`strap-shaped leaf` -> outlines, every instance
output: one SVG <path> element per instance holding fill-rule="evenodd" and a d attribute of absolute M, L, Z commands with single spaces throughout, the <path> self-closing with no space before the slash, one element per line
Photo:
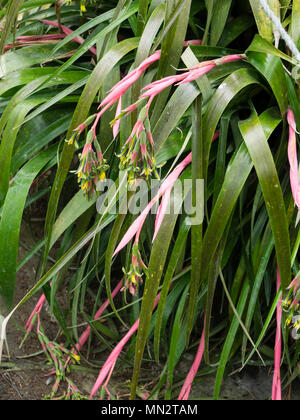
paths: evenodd
<path fill-rule="evenodd" d="M 272 23 L 270 19 L 263 9 L 259 0 L 249 0 L 256 22 L 260 35 L 271 43 L 273 40 L 273 27 Z M 269 0 L 268 3 L 273 12 L 279 17 L 280 15 L 280 5 L 279 0 Z"/>
<path fill-rule="evenodd" d="M 291 28 L 290 32 L 291 36 L 295 43 L 297 45 L 300 39 L 300 5 L 299 1 L 295 0 L 293 0 L 292 13 L 292 17 Z"/>
<path fill-rule="evenodd" d="M 170 214 L 166 214 L 152 247 L 149 264 L 147 277 L 145 283 L 142 303 L 140 315 L 140 322 L 137 336 L 134 363 L 134 368 L 131 387 L 131 399 L 135 398 L 141 364 L 144 351 L 149 331 L 154 304 L 169 248 L 174 229 L 178 216 L 175 212 L 170 212 Z M 182 196 L 175 189 L 171 195 L 170 201 L 174 203 L 175 209 L 182 201 Z"/>
<path fill-rule="evenodd" d="M 240 123 L 239 126 L 251 158 L 255 167 L 266 205 L 273 234 L 282 287 L 283 290 L 287 288 L 290 282 L 291 273 L 290 256 L 291 258 L 289 231 L 285 206 L 279 179 L 273 157 L 264 132 L 257 115 L 254 110 L 249 120 Z M 255 130 L 252 129 L 255 125 Z"/>
<path fill-rule="evenodd" d="M 253 53 L 249 51 L 247 54 L 249 62 L 265 77 L 272 89 L 272 91 L 277 100 L 281 112 L 283 116 L 287 110 L 288 105 L 287 96 L 287 88 L 284 68 L 280 58 L 273 55 L 261 53 Z"/>
<path fill-rule="evenodd" d="M 211 26 L 210 45 L 217 45 L 220 38 L 225 27 L 231 6 L 232 0 L 216 0 L 216 2 L 214 6 L 214 11 L 212 19 Z"/>
<path fill-rule="evenodd" d="M 0 225 L 0 293 L 4 301 L 8 308 L 12 307 L 13 302 L 16 274 L 16 270 L 18 251 L 20 229 L 23 211 L 30 186 L 36 176 L 52 157 L 56 153 L 56 148 L 51 148 L 42 152 L 36 157 L 25 165 L 18 173 L 15 177 L 12 184 L 9 189 L 3 208 Z M 9 246 L 6 239 L 9 238 Z"/>

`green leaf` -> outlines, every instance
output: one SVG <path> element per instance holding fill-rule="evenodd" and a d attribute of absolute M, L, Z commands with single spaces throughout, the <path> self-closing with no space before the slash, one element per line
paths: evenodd
<path fill-rule="evenodd" d="M 178 305 L 174 321 L 173 326 L 171 337 L 170 347 L 168 355 L 168 369 L 167 367 L 168 375 L 168 386 L 166 390 L 166 395 L 165 399 L 170 401 L 171 397 L 174 375 L 174 370 L 178 361 L 179 357 L 183 350 L 185 345 L 185 333 L 186 321 L 183 316 L 184 309 L 189 289 L 187 286 L 183 292 Z"/>
<path fill-rule="evenodd" d="M 219 40 L 226 25 L 226 23 L 230 10 L 232 2 L 232 0 L 216 0 L 213 11 L 213 15 L 211 23 L 210 45 L 217 45 Z"/>
<path fill-rule="evenodd" d="M 253 16 L 246 15 L 242 15 L 233 19 L 227 23 L 224 30 L 220 40 L 219 45 L 227 46 L 233 41 L 237 38 L 243 33 L 250 29 L 254 24 L 255 23 L 252 17 Z"/>
<path fill-rule="evenodd" d="M 268 263 L 272 252 L 274 247 L 274 241 L 272 237 L 269 242 L 265 248 L 256 274 L 254 283 L 252 288 L 246 316 L 245 325 L 246 329 L 249 329 L 257 303 L 258 298 L 261 286 Z M 247 338 L 248 337 L 244 336 L 242 348 L 243 354 L 244 355 L 246 350 Z"/>
<path fill-rule="evenodd" d="M 2 168 L 2 175 L 0 179 L 0 203 L 3 203 L 3 201 L 7 192 L 9 185 L 11 169 L 11 159 L 13 151 L 15 140 L 17 135 L 20 128 L 20 125 L 23 121 L 27 113 L 35 106 L 45 99 L 42 99 L 30 100 L 25 101 L 15 106 L 9 115 L 7 119 L 7 123 L 4 130 L 1 143 L 0 150 L 0 164 Z M 9 109 L 9 104 L 6 109 Z M 5 113 L 3 113 L 2 118 L 3 118 Z M 1 123 L 3 120 L 1 118 Z"/>
<path fill-rule="evenodd" d="M 211 0 L 213 1 L 207 0 L 205 0 L 205 4 L 207 9 L 207 16 L 205 30 L 202 41 L 204 45 L 205 44 L 208 44 L 209 34 L 211 23 L 213 15 L 213 12 L 216 0 Z"/>
<path fill-rule="evenodd" d="M 292 18 L 291 25 L 290 34 L 296 45 L 298 45 L 300 38 L 300 5 L 299 1 L 295 0 L 293 0 L 292 13 Z"/>
<path fill-rule="evenodd" d="M 289 286 L 291 274 L 290 259 L 291 255 L 290 246 L 290 241 L 286 211 L 279 179 L 271 151 L 268 145 L 266 137 L 255 111 L 253 110 L 252 115 L 248 121 L 240 122 L 239 126 L 250 155 L 256 170 L 259 181 L 263 194 L 269 217 L 275 243 L 276 254 L 281 278 L 282 289 L 284 290 Z M 255 131 L 252 130 L 255 125 Z"/>
<path fill-rule="evenodd" d="M 232 321 L 223 347 L 219 362 L 215 384 L 214 395 L 214 399 L 217 400 L 219 396 L 225 369 L 230 353 L 232 347 L 234 342 L 237 331 L 239 327 L 239 319 L 235 316 Z M 239 316 L 241 318 L 246 304 L 250 288 L 248 283 L 249 282 L 245 281 L 242 289 L 238 304 L 236 309 Z"/>
<path fill-rule="evenodd" d="M 253 164 L 247 150 L 246 146 L 243 142 L 233 155 L 233 156 L 227 168 L 224 181 L 205 233 L 203 241 L 203 261 L 211 261 L 217 249 L 230 216 L 233 210 L 244 185 L 251 171 Z M 261 133 L 261 125 L 259 124 L 257 129 L 258 120 L 256 123 L 249 126 L 249 134 L 251 129 L 251 135 L 253 139 L 256 139 L 260 131 Z M 202 265 L 202 272 L 203 279 L 208 267 L 206 265 Z M 264 139 L 272 133 L 267 129 L 268 134 L 263 133 Z M 269 128 L 269 121 L 265 126 Z M 265 116 L 264 114 L 261 116 L 262 120 Z M 276 122 L 279 123 L 277 116 Z M 276 126 L 272 125 L 274 130 Z"/>
<path fill-rule="evenodd" d="M 273 39 L 273 25 L 270 19 L 263 9 L 259 0 L 249 0 L 256 22 L 260 35 L 268 41 L 272 43 Z M 280 4 L 278 0 L 269 0 L 268 3 L 272 11 L 280 18 Z"/>
<path fill-rule="evenodd" d="M 45 44 L 45 45 L 32 46 L 24 47 L 16 51 L 9 51 L 4 54 L 0 56 L 0 78 L 8 75 L 18 70 L 24 69 L 32 66 L 36 64 L 42 64 L 50 60 L 51 61 L 70 54 L 74 47 L 74 44 L 68 45 L 63 48 L 60 52 L 54 53 L 52 51 L 54 46 Z M 57 73 L 56 69 L 53 74 Z"/>
<path fill-rule="evenodd" d="M 13 302 L 16 277 L 16 270 L 18 251 L 20 229 L 23 211 L 30 186 L 37 175 L 53 156 L 56 151 L 54 147 L 42 152 L 32 160 L 27 163 L 18 173 L 15 177 L 9 189 L 3 208 L 0 224 L 0 293 L 7 307 L 11 309 Z M 9 247 L 6 239 L 9 238 Z"/>
<path fill-rule="evenodd" d="M 29 127 L 27 132 L 27 125 L 24 126 L 22 132 L 19 132 L 17 139 L 20 146 L 15 145 L 15 148 L 11 164 L 11 173 L 13 174 L 31 157 L 32 157 L 44 147 L 66 131 L 70 123 L 72 113 L 63 111 L 56 112 L 55 110 L 50 111 L 51 116 L 56 116 L 56 121 L 52 122 L 44 128 L 37 122 L 37 129 L 40 131 L 33 136 L 34 125 Z M 42 117 L 46 117 L 44 113 Z"/>
<path fill-rule="evenodd" d="M 294 64 L 298 63 L 296 61 L 286 54 L 285 54 L 278 49 L 269 42 L 260 36 L 256 34 L 252 42 L 248 48 L 246 52 L 246 53 L 251 52 L 249 51 L 254 52 L 263 53 L 271 55 L 276 56 L 285 60 L 293 64 Z"/>
<path fill-rule="evenodd" d="M 185 85 L 179 86 L 174 93 L 165 107 L 157 123 L 154 127 L 153 132 L 153 137 L 155 140 L 155 152 L 157 153 L 172 131 L 177 125 L 178 121 L 200 93 L 199 89 L 193 84 L 188 83 Z"/>
<path fill-rule="evenodd" d="M 142 34 L 146 24 L 148 8 L 150 1 L 148 0 L 140 0 L 139 3 L 139 8 L 137 18 L 137 35 L 139 36 Z"/>
<path fill-rule="evenodd" d="M 134 14 L 137 10 L 137 6 L 133 5 L 126 13 L 122 13 L 119 17 L 114 20 L 101 31 L 94 36 L 93 36 L 78 48 L 74 54 L 63 64 L 56 70 L 53 76 L 50 76 L 46 83 L 50 81 L 54 76 L 56 77 L 68 68 L 78 59 L 85 53 L 93 46 L 94 46 L 96 42 L 103 38 L 116 28 L 124 21 Z M 124 42 L 129 41 L 127 38 Z M 58 54 L 57 53 L 54 49 L 54 53 Z M 53 58 L 53 56 L 50 57 Z"/>
<path fill-rule="evenodd" d="M 203 220 L 198 220 L 196 224 L 195 221 L 191 227 L 191 276 L 187 314 L 187 318 L 186 341 L 189 342 L 190 335 L 193 327 L 198 295 L 201 282 L 202 247 L 203 241 Z M 197 203 L 196 199 L 197 189 L 196 184 L 198 180 L 203 180 L 203 148 L 202 125 L 202 102 L 197 98 L 194 103 L 192 117 L 193 121 L 192 126 L 193 133 L 192 140 L 192 206 L 195 207 Z"/>
<path fill-rule="evenodd" d="M 143 297 L 140 315 L 140 321 L 136 341 L 136 346 L 134 362 L 134 368 L 131 386 L 131 399 L 135 398 L 141 364 L 144 351 L 148 335 L 154 304 L 165 263 L 178 214 L 170 214 L 166 214 L 156 238 L 153 244 L 151 252 L 148 270 L 148 274 L 145 283 Z M 181 203 L 182 197 L 176 197 L 176 193 L 172 193 L 170 200 L 174 201 L 176 207 L 178 204 L 178 199 Z"/>
<path fill-rule="evenodd" d="M 203 117 L 203 137 L 204 141 L 203 162 L 203 172 L 205 183 L 207 179 L 207 172 L 209 163 L 209 159 L 212 140 L 219 121 L 222 115 L 233 99 L 245 88 L 253 85 L 254 84 L 259 84 L 259 81 L 256 77 L 255 73 L 248 69 L 241 69 L 236 71 L 226 78 L 222 84 L 218 88 L 208 105 L 205 113 Z"/>
<path fill-rule="evenodd" d="M 191 5 L 191 0 L 173 0 L 167 2 L 165 25 L 163 29 L 163 33 L 164 37 L 162 41 L 161 50 L 161 57 L 159 63 L 157 78 L 158 79 L 175 74 L 177 68 L 179 63 L 183 46 L 185 40 L 189 17 L 189 13 Z M 170 90 L 170 88 L 163 91 L 156 100 L 152 114 L 151 120 L 154 125 L 157 122 L 165 106 Z M 155 44 L 154 49 L 158 46 Z"/>
<path fill-rule="evenodd" d="M 70 94 L 76 91 L 80 88 L 85 85 L 88 79 L 88 76 L 82 78 L 79 74 L 79 80 L 75 83 L 65 89 L 61 90 L 57 95 L 55 95 L 39 107 L 27 117 L 24 121 L 24 123 L 25 123 L 33 118 L 37 116 L 57 103 L 63 99 Z M 65 80 L 64 81 L 65 83 L 69 83 Z"/>
<path fill-rule="evenodd" d="M 4 26 L 2 29 L 0 43 L 0 56 L 2 56 L 6 42 L 7 39 L 10 33 L 12 26 L 16 24 L 15 23 L 18 13 L 19 9 L 23 2 L 23 0 L 10 0 L 6 11 L 6 17 Z"/>
<path fill-rule="evenodd" d="M 164 313 L 168 293 L 174 273 L 176 268 L 176 264 L 185 246 L 187 237 L 191 227 L 190 225 L 186 223 L 186 218 L 181 224 L 175 244 L 173 248 L 172 252 L 166 272 L 164 276 L 160 299 L 156 313 L 156 319 L 154 335 L 154 347 L 155 357 L 158 364 L 159 361 L 159 353 L 161 333 Z"/>
<path fill-rule="evenodd" d="M 91 207 L 95 205 L 96 200 L 96 196 L 89 201 L 84 195 L 81 190 L 76 193 L 64 208 L 59 215 L 54 225 L 52 234 L 50 247 L 54 246 L 53 245 L 58 239 L 67 229 L 73 223 L 83 214 Z"/>

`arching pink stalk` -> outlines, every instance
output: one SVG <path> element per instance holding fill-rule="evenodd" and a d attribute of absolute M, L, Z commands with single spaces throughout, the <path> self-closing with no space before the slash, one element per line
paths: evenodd
<path fill-rule="evenodd" d="M 202 40 L 192 40 L 188 41 L 185 41 L 184 43 L 184 47 L 186 47 L 190 45 L 193 46 L 197 46 L 198 44 L 198 46 L 202 44 Z"/>
<path fill-rule="evenodd" d="M 30 316 L 27 321 L 25 325 L 25 329 L 27 330 L 27 333 L 31 331 L 33 326 L 32 320 L 36 314 L 40 313 L 41 310 L 46 300 L 46 298 L 44 294 L 42 294 L 37 303 Z"/>
<path fill-rule="evenodd" d="M 41 311 L 46 300 L 46 298 L 44 294 L 42 294 L 32 312 L 27 321 L 25 325 L 25 329 L 27 330 L 27 333 L 30 332 L 33 326 L 33 322 L 32 322 L 35 315 L 39 315 Z M 38 327 L 39 325 L 39 320 L 38 318 Z M 53 283 L 50 283 L 50 287 L 52 284 Z"/>
<path fill-rule="evenodd" d="M 191 82 L 198 79 L 199 78 L 208 72 L 216 66 L 215 64 L 209 64 L 209 65 L 199 68 L 200 69 L 191 70 L 181 82 L 177 83 L 177 85 L 180 85 Z"/>
<path fill-rule="evenodd" d="M 174 183 L 186 166 L 191 163 L 192 155 L 191 152 L 181 163 L 177 165 L 170 175 L 166 178 L 159 189 L 157 194 L 149 203 L 139 216 L 133 223 L 127 231 L 115 251 L 113 256 L 114 256 L 129 243 L 130 240 L 135 236 L 137 232 L 140 232 L 143 225 L 145 221 L 147 216 L 154 205 L 165 192 L 174 185 Z"/>
<path fill-rule="evenodd" d="M 206 318 L 204 315 L 204 324 L 201 338 L 195 359 L 187 376 L 184 383 L 179 395 L 178 400 L 188 400 L 192 384 L 193 381 L 197 373 L 202 360 L 205 344 L 205 324 Z"/>
<path fill-rule="evenodd" d="M 289 108 L 287 118 L 288 118 L 289 130 L 288 156 L 289 160 L 290 168 L 290 181 L 293 197 L 296 205 L 300 212 L 300 189 L 299 170 L 297 154 L 296 130 L 296 124 L 295 120 L 294 115 L 291 109 Z"/>
<path fill-rule="evenodd" d="M 161 203 L 158 210 L 155 222 L 155 229 L 152 241 L 153 243 L 161 226 L 163 220 L 166 213 L 167 208 L 170 198 L 171 193 L 173 186 L 173 184 L 171 187 L 167 189 L 162 198 Z"/>
<path fill-rule="evenodd" d="M 144 60 L 137 68 L 133 70 L 126 76 L 117 83 L 110 91 L 111 92 L 120 86 L 122 86 L 124 83 L 127 84 L 129 80 L 134 80 L 135 77 L 137 77 L 137 74 L 142 74 L 150 65 L 159 60 L 161 55 L 161 51 L 159 50 L 153 54 L 149 57 Z M 127 85 L 130 87 L 131 85 L 132 84 Z"/>
<path fill-rule="evenodd" d="M 113 125 L 113 136 L 115 140 L 119 132 L 120 126 L 120 119 L 117 119 Z M 116 117 L 121 113 L 122 109 L 122 97 L 120 97 L 119 100 L 116 112 Z"/>
<path fill-rule="evenodd" d="M 16 40 L 19 41 L 28 41 L 28 42 L 36 40 L 45 40 L 60 39 L 65 38 L 65 34 L 61 34 L 57 33 L 56 34 L 52 34 L 36 35 L 28 35 L 20 36 L 16 37 Z"/>
<path fill-rule="evenodd" d="M 288 289 L 293 289 L 293 293 L 296 294 L 299 288 L 299 279 L 296 277 L 290 284 L 288 287 Z"/>
<path fill-rule="evenodd" d="M 92 398 L 99 389 L 107 377 L 111 375 L 114 368 L 116 362 L 125 345 L 131 337 L 137 330 L 139 326 L 140 319 L 138 318 L 137 320 L 130 329 L 113 350 L 102 367 L 100 371 L 99 375 L 91 391 L 90 398 Z M 160 294 L 158 294 L 155 300 L 153 311 L 155 309 L 158 303 L 160 298 Z M 108 380 L 104 383 L 107 385 Z"/>
<path fill-rule="evenodd" d="M 50 26 L 53 26 L 57 28 L 59 27 L 58 23 L 56 22 L 43 19 L 40 20 L 40 21 Z M 73 33 L 73 31 L 69 28 L 64 25 L 60 25 L 62 31 L 67 35 L 69 35 Z M 73 41 L 79 43 L 79 44 L 83 44 L 85 41 L 81 36 L 77 36 L 73 38 Z M 92 47 L 89 49 L 94 55 L 98 55 L 97 54 L 96 48 Z"/>
<path fill-rule="evenodd" d="M 184 74 L 180 74 L 175 76 L 167 77 L 151 84 L 142 89 L 144 90 L 142 91 L 147 91 L 141 95 L 140 98 L 143 98 L 152 97 L 152 100 L 157 95 L 163 90 L 176 83 L 181 81 L 187 77 L 185 73 Z"/>
<path fill-rule="evenodd" d="M 140 232 L 145 221 L 148 215 L 155 203 L 165 194 L 167 194 L 164 200 L 164 204 L 160 208 L 158 218 L 156 221 L 154 238 L 152 239 L 154 240 L 158 232 L 164 217 L 166 206 L 167 208 L 168 197 L 176 181 L 186 166 L 190 164 L 192 160 L 192 153 L 189 153 L 183 161 L 177 165 L 173 171 L 169 174 L 162 184 L 158 191 L 157 195 L 153 198 L 142 212 L 129 228 L 120 242 L 114 253 L 113 257 L 114 256 L 129 243 L 132 238 L 139 232 Z M 219 131 L 216 131 L 212 141 L 215 141 L 219 135 Z"/>
<path fill-rule="evenodd" d="M 89 325 L 81 335 L 76 346 L 76 350 L 80 351 L 86 342 L 90 334 L 91 328 Z M 106 299 L 106 300 L 101 306 L 96 313 L 94 317 L 94 320 L 98 320 L 102 315 L 105 310 L 109 305 L 110 304 L 109 299 Z M 112 292 L 112 297 L 114 300 L 114 298 L 119 292 L 123 284 L 123 283 L 122 279 L 117 285 Z M 76 352 L 74 348 L 71 352 Z"/>
<path fill-rule="evenodd" d="M 18 47 L 22 47 L 28 45 L 33 45 L 44 44 L 50 41 L 53 41 L 65 38 L 65 34 L 44 34 L 46 35 L 41 35 L 35 36 L 37 35 L 18 36 L 13 44 L 7 44 L 4 48 L 4 52 L 7 52 L 9 49 Z"/>
<path fill-rule="evenodd" d="M 172 185 L 171 183 L 168 189 L 167 189 L 163 195 L 162 199 L 161 204 L 158 210 L 155 223 L 155 230 L 152 241 L 154 242 L 155 239 L 163 221 L 168 204 L 170 197 L 170 195 L 176 179 L 175 179 Z M 213 137 L 212 142 L 214 142 L 219 136 L 219 131 L 216 131 Z"/>
<path fill-rule="evenodd" d="M 281 321 L 282 317 L 281 298 L 280 298 L 277 305 L 276 314 L 276 318 L 277 322 L 275 342 L 274 351 L 274 369 L 272 389 L 272 400 L 281 400 L 281 383 L 280 374 L 281 352 Z M 280 274 L 277 266 L 277 293 L 279 290 L 281 282 L 280 279 Z"/>

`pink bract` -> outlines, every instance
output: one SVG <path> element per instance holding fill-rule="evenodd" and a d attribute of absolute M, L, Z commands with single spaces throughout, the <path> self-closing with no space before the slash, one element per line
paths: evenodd
<path fill-rule="evenodd" d="M 276 333 L 274 349 L 274 369 L 272 389 L 272 400 L 281 400 L 281 383 L 280 374 L 281 352 L 281 323 L 282 315 L 281 302 L 281 298 L 280 298 L 277 305 L 276 314 Z M 280 279 L 279 269 L 277 267 L 277 292 L 279 291 L 281 282 Z"/>

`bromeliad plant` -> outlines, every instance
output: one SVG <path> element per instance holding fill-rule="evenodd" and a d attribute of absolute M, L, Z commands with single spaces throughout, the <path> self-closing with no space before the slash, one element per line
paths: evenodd
<path fill-rule="evenodd" d="M 219 399 L 223 380 L 232 369 L 247 368 L 247 364 L 274 365 L 273 386 L 268 395 L 274 399 L 282 399 L 282 382 L 290 384 L 297 374 L 299 354 L 299 234 L 300 184 L 297 154 L 300 122 L 299 99 L 299 70 L 300 10 L 298 1 L 260 0 L 170 0 L 68 1 L 55 3 L 48 0 L 1 1 L 0 132 L 0 278 L 1 312 L 8 312 L 1 326 L 0 349 L 1 355 L 8 321 L 37 292 L 43 293 L 26 325 L 29 334 L 37 320 L 37 333 L 56 379 L 52 397 L 59 394 L 58 384 L 63 380 L 68 384 L 64 398 L 82 398 L 81 394 L 69 377 L 73 361 L 86 356 L 85 344 L 89 343 L 89 358 L 97 367 L 97 379 L 89 397 L 115 398 L 111 384 L 121 356 L 132 370 L 131 398 L 188 399 L 198 376 L 215 375 L 214 399 Z M 44 235 L 21 261 L 17 260 L 24 209 L 29 215 L 35 202 L 46 196 Z M 192 225 L 190 214 L 183 208 L 181 214 L 167 211 L 174 203 L 182 205 L 183 197 L 175 187 L 177 181 L 191 180 L 192 205 L 196 203 L 196 180 L 204 180 L 203 219 Z M 15 302 L 14 292 L 19 280 L 19 271 L 35 254 L 40 256 L 40 269 L 31 289 L 19 302 Z M 137 216 L 126 209 L 136 197 L 133 192 L 144 180 L 150 187 L 153 178 L 161 183 Z M 150 378 L 148 388 L 141 391 L 139 382 L 145 347 L 152 361 L 163 367 L 159 378 Z M 41 325 L 40 313 L 47 303 L 66 341 L 59 345 Z M 184 378 L 176 368 L 185 351 L 193 353 L 196 359 Z M 99 363 L 93 351 L 98 345 L 112 350 L 104 365 Z M 64 310 L 60 307 L 58 297 L 63 289 L 68 291 Z M 116 188 L 111 195 L 101 192 L 109 179 Z"/>

